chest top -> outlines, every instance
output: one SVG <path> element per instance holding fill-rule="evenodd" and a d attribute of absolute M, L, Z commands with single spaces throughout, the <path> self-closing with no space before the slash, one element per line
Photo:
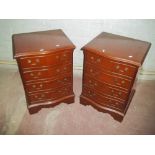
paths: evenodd
<path fill-rule="evenodd" d="M 143 41 L 130 38 L 113 34 L 104 32 L 98 35 L 98 36 L 83 47 L 82 50 L 90 50 L 95 52 L 98 54 L 117 60 L 128 62 L 138 66 L 141 66 L 151 45 L 151 43 Z"/>
<path fill-rule="evenodd" d="M 38 52 L 43 53 L 47 51 L 57 51 L 65 49 L 74 49 L 75 47 L 74 45 L 65 34 L 63 31 L 59 29 L 60 30 L 54 30 L 35 32 L 27 33 L 15 34 L 12 36 L 13 48 L 13 55 L 14 57 L 23 56 L 29 54 L 37 54 Z"/>

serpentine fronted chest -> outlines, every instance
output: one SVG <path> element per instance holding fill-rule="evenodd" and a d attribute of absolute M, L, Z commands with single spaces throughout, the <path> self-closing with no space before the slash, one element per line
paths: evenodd
<path fill-rule="evenodd" d="M 112 34 L 103 32 L 85 46 L 82 48 L 84 55 L 83 81 L 82 93 L 80 97 L 80 103 L 86 105 L 91 105 L 101 111 L 110 113 L 117 121 L 122 121 L 124 117 L 129 105 L 135 91 L 135 86 L 137 73 L 139 68 L 142 64 L 150 47 L 150 43 L 122 36 Z"/>
<path fill-rule="evenodd" d="M 18 34 L 14 34 L 12 38 L 13 44 L 13 48 L 14 58 L 16 58 L 18 65 L 25 92 L 26 99 L 29 112 L 32 113 L 38 112 L 41 108 L 46 107 L 51 107 L 56 105 L 62 102 L 67 103 L 74 103 L 73 82 L 73 52 L 75 48 L 73 44 L 65 34 L 62 30 L 50 30 L 48 31 L 44 31 Z"/>

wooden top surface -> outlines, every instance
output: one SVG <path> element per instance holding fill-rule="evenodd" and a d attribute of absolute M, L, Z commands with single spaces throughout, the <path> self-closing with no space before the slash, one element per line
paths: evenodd
<path fill-rule="evenodd" d="M 118 57 L 119 61 L 121 59 L 124 61 L 126 61 L 134 64 L 139 66 L 142 65 L 142 64 L 149 49 L 151 45 L 151 43 L 143 41 L 130 38 L 113 34 L 104 32 L 103 32 L 100 34 L 95 38 L 87 44 L 81 49 L 86 50 L 92 50 L 101 53 L 106 56 L 109 57 L 117 59 Z"/>
<path fill-rule="evenodd" d="M 12 36 L 13 46 L 14 56 L 19 55 L 23 55 L 24 53 L 33 52 L 38 52 L 50 50 L 50 51 L 55 50 L 67 48 L 75 48 L 75 46 L 74 45 L 64 33 L 62 30 L 58 29 L 59 30 L 55 30 L 43 31 L 27 33 L 15 34 Z"/>

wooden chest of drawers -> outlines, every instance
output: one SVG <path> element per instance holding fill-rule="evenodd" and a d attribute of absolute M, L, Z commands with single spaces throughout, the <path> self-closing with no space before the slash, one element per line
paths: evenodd
<path fill-rule="evenodd" d="M 82 92 L 80 98 L 80 103 L 86 105 L 91 105 L 100 111 L 110 113 L 117 121 L 122 121 L 128 108 L 133 95 L 134 95 L 135 89 L 136 77 L 138 73 L 139 68 L 142 64 L 151 45 L 150 43 L 121 36 L 103 32 L 85 46 L 82 48 L 84 55 L 83 81 Z"/>
<path fill-rule="evenodd" d="M 71 41 L 67 37 L 62 30 L 51 30 L 49 31 L 45 31 L 28 33 L 18 34 L 13 35 L 12 39 L 13 41 L 13 48 L 14 58 L 16 58 L 18 65 L 23 84 L 25 92 L 26 99 L 29 112 L 32 113 L 38 112 L 41 108 L 46 107 L 52 107 L 62 102 L 67 103 L 74 103 L 73 82 L 73 51 L 75 47 Z"/>

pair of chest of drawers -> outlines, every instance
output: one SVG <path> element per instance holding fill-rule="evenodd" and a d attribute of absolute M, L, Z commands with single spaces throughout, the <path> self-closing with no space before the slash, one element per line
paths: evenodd
<path fill-rule="evenodd" d="M 117 121 L 122 121 L 128 108 L 133 95 L 135 91 L 136 79 L 139 68 L 142 64 L 147 53 L 150 47 L 150 43 L 145 42 L 129 38 L 111 34 L 107 33 L 102 33 L 94 39 L 85 46 L 83 48 L 84 58 L 83 79 L 83 83 L 82 92 L 80 98 L 80 103 L 86 105 L 91 105 L 96 108 L 100 111 L 110 113 Z"/>
<path fill-rule="evenodd" d="M 28 108 L 30 113 L 34 113 L 38 111 L 43 107 L 49 107 L 54 106 L 62 102 L 69 103 L 74 103 L 73 82 L 73 51 L 75 47 L 67 37 L 61 30 L 53 30 L 51 31 L 46 31 L 29 33 L 13 35 L 14 58 L 16 58 L 18 65 L 24 88 Z"/>

